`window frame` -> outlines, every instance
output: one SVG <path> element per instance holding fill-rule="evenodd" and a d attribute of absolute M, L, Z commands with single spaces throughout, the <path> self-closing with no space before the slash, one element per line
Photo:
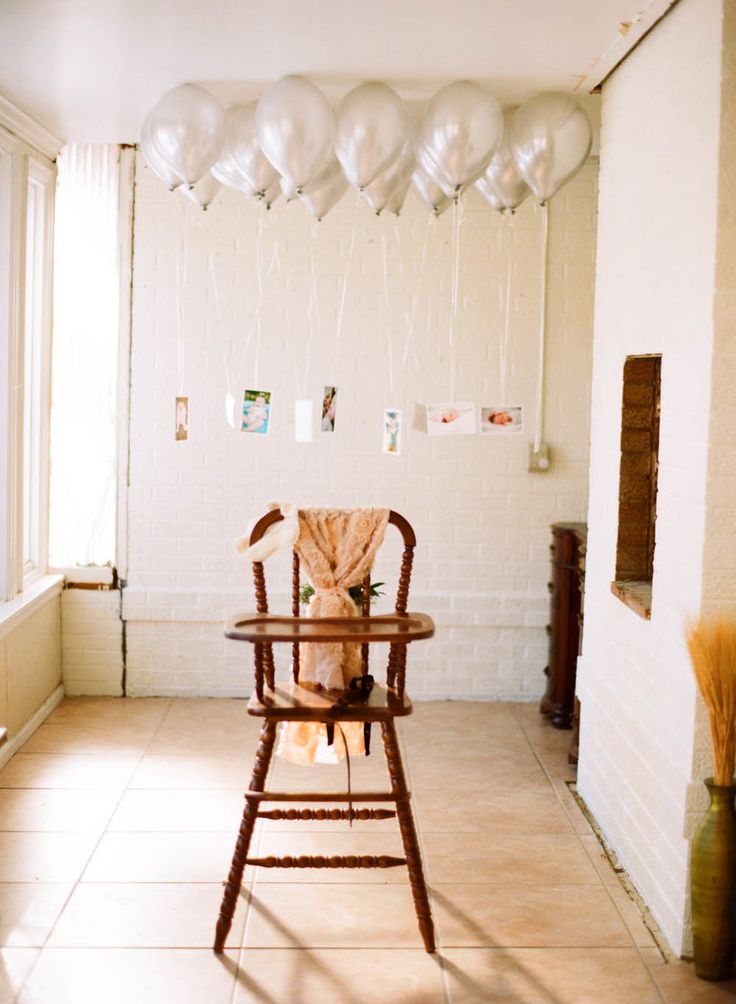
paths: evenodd
<path fill-rule="evenodd" d="M 47 564 L 49 391 L 51 336 L 51 296 L 53 277 L 53 211 L 55 188 L 55 166 L 52 160 L 4 127 L 0 116 L 0 481 L 3 486 L 0 496 L 0 603 L 11 600 L 46 573 Z M 38 386 L 39 396 L 35 435 L 38 461 L 38 474 L 34 486 L 34 507 L 37 512 L 36 562 L 33 568 L 24 569 L 24 370 L 26 327 L 26 283 L 28 188 L 31 183 L 44 187 L 43 246 L 40 253 L 43 271 L 40 301 L 41 313 Z"/>

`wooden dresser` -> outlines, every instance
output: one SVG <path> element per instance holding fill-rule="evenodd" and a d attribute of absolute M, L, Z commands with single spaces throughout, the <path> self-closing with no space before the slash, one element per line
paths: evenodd
<path fill-rule="evenodd" d="M 550 717 L 552 726 L 561 729 L 569 729 L 573 726 L 576 668 L 582 634 L 582 605 L 587 527 L 585 523 L 555 523 L 551 525 L 552 534 L 551 553 L 551 581 L 547 584 L 551 596 L 550 621 L 547 627 L 549 642 L 548 664 L 544 671 L 547 676 L 547 688 L 540 705 L 540 713 Z"/>

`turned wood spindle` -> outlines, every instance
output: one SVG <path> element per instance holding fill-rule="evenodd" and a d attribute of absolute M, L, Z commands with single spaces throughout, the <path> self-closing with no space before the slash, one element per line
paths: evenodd
<path fill-rule="evenodd" d="M 221 953 L 231 926 L 240 891 L 247 856 L 258 812 L 259 800 L 249 798 L 246 792 L 245 805 L 231 866 L 224 892 L 216 929 L 214 949 L 217 954 Z M 263 724 L 250 782 L 250 792 L 264 792 L 275 740 L 277 725 L 275 721 L 265 718 Z"/>
<path fill-rule="evenodd" d="M 293 616 L 298 618 L 300 615 L 300 560 L 297 551 L 294 549 L 292 563 L 292 612 Z M 292 676 L 294 683 L 298 683 L 300 670 L 299 643 L 295 642 L 292 646 Z"/>

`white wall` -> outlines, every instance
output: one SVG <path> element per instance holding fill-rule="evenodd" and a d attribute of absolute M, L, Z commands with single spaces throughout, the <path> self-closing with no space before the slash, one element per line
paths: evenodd
<path fill-rule="evenodd" d="M 600 192 L 592 399 L 589 531 L 586 578 L 584 646 L 578 688 L 582 704 L 579 786 L 583 797 L 673 946 L 679 952 L 688 950 L 686 813 L 696 792 L 688 789 L 694 766 L 695 687 L 683 640 L 683 619 L 699 610 L 703 582 L 711 373 L 721 75 L 721 0 L 682 0 L 613 75 L 603 88 Z M 609 592 L 615 566 L 622 372 L 626 355 L 662 353 L 661 415 L 656 535 L 651 621 L 644 621 Z"/>
<path fill-rule="evenodd" d="M 34 589 L 28 589 L 24 598 L 3 604 L 3 618 L 0 624 L 0 726 L 7 729 L 8 744 L 0 748 L 0 766 L 9 759 L 49 713 L 62 696 L 60 591 L 62 583 L 58 576 L 54 584 L 44 578 L 43 587 L 37 586 L 35 598 L 29 598 Z"/>
<path fill-rule="evenodd" d="M 124 681 L 123 626 L 120 616 L 120 589 L 86 589 L 67 587 L 62 594 L 61 610 L 62 632 L 62 663 L 64 691 L 67 696 L 92 695 L 122 696 Z"/>
<path fill-rule="evenodd" d="M 451 394 L 449 336 L 453 212 L 433 223 L 413 196 L 398 222 L 375 217 L 350 194 L 321 224 L 312 224 L 302 205 L 275 205 L 270 212 L 228 191 L 205 213 L 165 189 L 139 158 L 136 190 L 132 343 L 128 577 L 122 606 L 127 625 L 127 681 L 130 694 L 247 694 L 251 686 L 244 648 L 222 638 L 223 617 L 253 605 L 248 569 L 231 544 L 270 500 L 294 500 L 303 505 L 388 505 L 404 513 L 415 526 L 419 540 L 411 606 L 432 611 L 440 628 L 435 639 L 417 646 L 409 669 L 413 695 L 529 699 L 542 691 L 546 641 L 549 522 L 585 517 L 597 164 L 594 160 L 554 199 L 550 215 L 549 321 L 546 429 L 554 451 L 554 468 L 546 475 L 527 474 L 527 451 L 533 432 L 541 269 L 542 211 L 529 202 L 510 222 L 499 218 L 474 192 L 469 196 L 460 228 L 460 302 L 455 333 L 456 397 L 482 404 L 522 404 L 527 424 L 523 437 L 434 439 L 409 429 L 415 401 L 446 400 Z M 252 386 L 273 391 L 273 427 L 268 437 L 247 436 L 226 425 L 224 404 L 228 378 L 235 398 Z M 312 444 L 294 443 L 293 400 L 309 396 L 317 405 L 328 382 L 340 388 L 336 433 L 316 434 Z M 382 409 L 393 405 L 404 409 L 404 446 L 400 458 L 381 455 Z M 498 361 L 509 262 L 513 273 L 507 401 L 502 402 Z M 190 396 L 190 441 L 174 442 L 174 398 Z M 256 314 L 259 232 L 264 274 L 260 340 L 247 338 Z M 404 360 L 409 321 L 416 300 L 413 344 Z M 315 285 L 319 313 L 308 323 L 308 302 Z M 337 320 L 346 270 L 348 277 L 340 338 Z M 384 241 L 389 275 L 384 286 Z"/>

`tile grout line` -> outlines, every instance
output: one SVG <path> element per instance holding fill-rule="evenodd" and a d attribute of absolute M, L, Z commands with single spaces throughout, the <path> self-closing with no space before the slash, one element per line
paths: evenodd
<path fill-rule="evenodd" d="M 47 947 L 48 943 L 71 899 L 80 884 L 83 875 L 107 831 L 109 824 L 117 810 L 125 794 L 129 789 L 129 783 L 168 714 L 171 707 L 171 699 L 167 699 L 167 704 L 159 722 L 154 730 L 135 764 L 132 768 L 125 786 L 120 790 L 120 794 L 87 858 L 86 862 L 73 884 L 70 891 L 43 941 L 31 966 L 26 974 L 15 996 L 15 1001 L 19 1000 L 44 951 Z M 64 790 L 68 791 L 73 789 L 65 788 Z"/>

